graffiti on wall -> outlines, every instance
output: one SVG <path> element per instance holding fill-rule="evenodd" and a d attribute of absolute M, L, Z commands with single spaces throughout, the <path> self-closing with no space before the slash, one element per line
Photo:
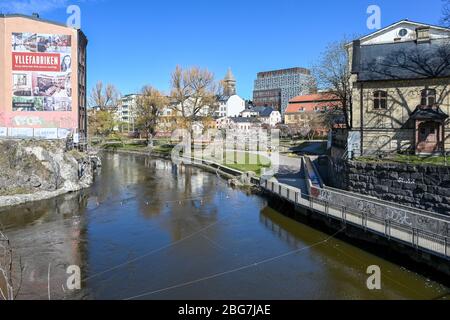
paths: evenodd
<path fill-rule="evenodd" d="M 362 212 L 368 216 L 382 221 L 386 221 L 410 228 L 414 228 L 442 235 L 449 235 L 449 223 L 445 221 L 433 218 L 432 216 L 428 217 L 423 215 L 417 214 L 413 212 L 390 206 L 384 203 L 372 201 L 364 199 L 360 199 L 347 195 L 326 189 L 322 189 L 311 187 L 311 196 L 323 201 L 346 208 L 350 213 L 353 209 L 355 213 Z"/>

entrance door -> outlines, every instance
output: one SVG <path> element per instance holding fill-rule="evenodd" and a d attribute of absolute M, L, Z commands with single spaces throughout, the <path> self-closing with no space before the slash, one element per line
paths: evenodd
<path fill-rule="evenodd" d="M 418 135 L 418 142 L 417 151 L 420 153 L 433 153 L 439 150 L 439 137 L 440 127 L 439 123 L 428 121 L 430 122 L 425 122 L 419 125 L 418 130 L 419 130 Z"/>

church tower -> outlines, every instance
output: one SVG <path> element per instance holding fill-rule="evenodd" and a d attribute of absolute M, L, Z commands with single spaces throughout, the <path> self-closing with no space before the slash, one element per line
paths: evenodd
<path fill-rule="evenodd" d="M 224 95 L 230 97 L 234 95 L 236 95 L 236 80 L 231 70 L 231 68 L 229 68 L 227 73 L 223 81 L 224 85 Z"/>

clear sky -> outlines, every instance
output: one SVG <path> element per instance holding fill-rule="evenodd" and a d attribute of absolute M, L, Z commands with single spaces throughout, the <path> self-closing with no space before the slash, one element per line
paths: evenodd
<path fill-rule="evenodd" d="M 98 80 L 116 85 L 123 94 L 135 92 L 147 83 L 165 91 L 169 90 L 170 74 L 177 64 L 185 67 L 194 65 L 207 68 L 215 74 L 217 79 L 225 77 L 227 68 L 231 67 L 238 81 L 238 94 L 245 98 L 251 98 L 254 80 L 257 72 L 261 71 L 299 66 L 308 67 L 312 65 L 329 42 L 338 40 L 345 35 L 370 34 L 366 24 L 368 6 L 374 4 L 380 6 L 382 27 L 402 19 L 435 24 L 439 23 L 442 4 L 441 0 L 420 1 L 416 0 L 308 0 L 120 0 L 0 0 L 0 11 L 7 13 L 15 12 L 24 13 L 39 12 L 42 18 L 63 22 L 67 20 L 66 7 L 70 4 L 78 4 L 81 9 L 83 30 L 89 39 L 88 54 L 88 84 L 91 88 Z"/>

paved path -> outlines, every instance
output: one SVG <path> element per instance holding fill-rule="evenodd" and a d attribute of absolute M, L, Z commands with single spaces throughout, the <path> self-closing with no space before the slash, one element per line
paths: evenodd
<path fill-rule="evenodd" d="M 275 179 L 279 182 L 302 190 L 302 193 L 307 194 L 306 182 L 304 178 L 305 176 L 303 171 L 301 167 L 301 158 L 295 158 L 280 154 L 280 160 L 279 173 L 275 175 Z"/>
<path fill-rule="evenodd" d="M 304 173 L 301 167 L 301 157 L 290 157 L 286 155 L 279 153 L 279 164 L 280 162 L 278 173 L 274 177 L 275 180 L 281 183 L 297 188 L 301 189 L 303 194 L 308 194 L 304 177 L 305 177 Z M 265 152 L 257 151 L 244 151 L 249 153 L 261 155 L 266 157 L 269 155 Z M 232 152 L 236 151 L 241 152 L 245 152 L 240 150 L 226 150 L 226 152 Z"/>

